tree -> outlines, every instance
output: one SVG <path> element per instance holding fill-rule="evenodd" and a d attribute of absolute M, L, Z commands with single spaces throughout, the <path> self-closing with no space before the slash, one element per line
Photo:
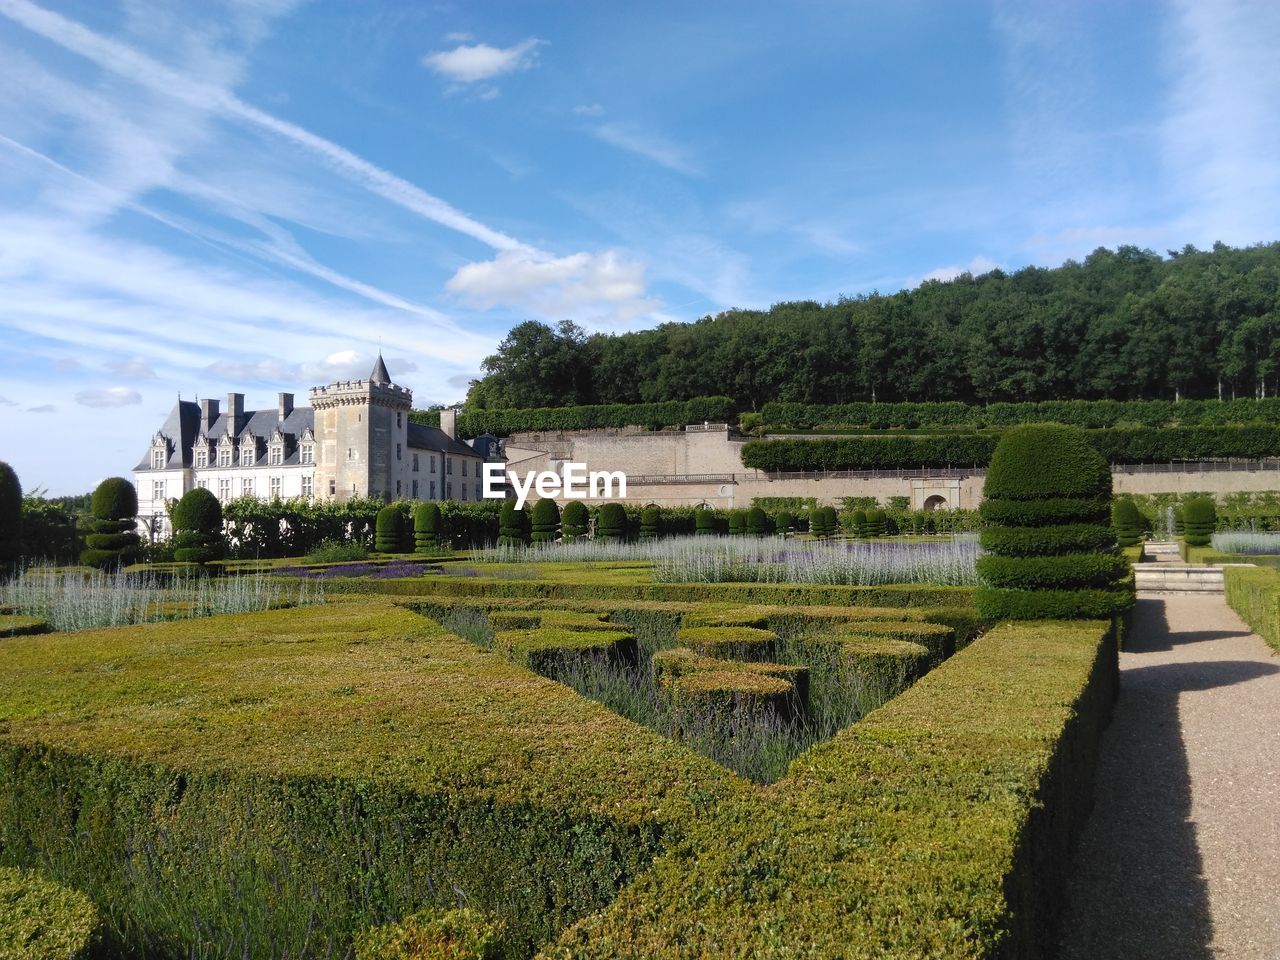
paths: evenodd
<path fill-rule="evenodd" d="M 531 516 L 531 540 L 536 543 L 547 543 L 554 542 L 558 537 L 560 532 L 561 518 L 560 510 L 555 500 L 548 498 L 541 498 L 533 505 Z"/>
<path fill-rule="evenodd" d="M 579 539 L 587 535 L 589 527 L 589 511 L 583 502 L 579 500 L 570 500 L 564 507 L 561 520 L 561 530 L 563 539 L 568 540 Z"/>
<path fill-rule="evenodd" d="M 1111 527 L 1112 477 L 1107 461 L 1090 446 L 1082 429 L 1049 424 L 1032 424 L 1009 429 L 998 443 L 987 472 L 980 512 L 984 522 L 979 541 L 986 552 L 976 562 L 981 583 L 975 598 L 979 610 L 988 620 L 1085 619 L 1112 618 L 1134 603 L 1133 575 L 1126 560 L 1115 551 L 1115 534 Z"/>
<path fill-rule="evenodd" d="M 206 488 L 194 488 L 183 495 L 173 508 L 171 518 L 174 530 L 175 558 L 178 562 L 202 565 L 221 558 L 225 551 L 222 507 L 217 498 Z"/>
<path fill-rule="evenodd" d="M 443 529 L 441 509 L 436 502 L 427 501 L 418 503 L 414 509 L 413 520 L 415 551 L 420 554 L 430 554 L 436 552 L 441 544 Z"/>
<path fill-rule="evenodd" d="M 95 490 L 92 498 L 90 532 L 86 538 L 87 549 L 81 554 L 81 562 L 86 565 L 107 569 L 115 569 L 135 561 L 140 551 L 140 539 L 136 531 L 137 499 L 136 492 L 131 482 L 124 478 L 114 477 L 103 480 Z"/>
<path fill-rule="evenodd" d="M 17 561 L 20 557 L 22 550 L 22 530 L 23 498 L 21 485 L 16 473 L 9 464 L 0 461 L 0 568 Z"/>

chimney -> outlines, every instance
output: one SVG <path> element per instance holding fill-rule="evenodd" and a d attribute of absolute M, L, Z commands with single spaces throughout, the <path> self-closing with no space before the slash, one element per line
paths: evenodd
<path fill-rule="evenodd" d="M 206 434 L 210 433 L 214 421 L 218 418 L 219 412 L 219 401 L 212 399 L 204 399 L 200 401 L 200 413 L 201 431 Z"/>
<path fill-rule="evenodd" d="M 244 423 L 244 395 L 237 393 L 228 393 L 226 414 L 228 418 L 227 431 L 229 435 L 236 436 L 240 433 Z"/>
<path fill-rule="evenodd" d="M 278 417 L 281 423 L 292 413 L 294 406 L 294 396 L 290 393 L 279 393 L 277 397 L 278 403 Z"/>
<path fill-rule="evenodd" d="M 457 409 L 442 409 L 439 414 L 440 418 L 440 429 L 450 438 L 456 438 L 456 427 Z"/>

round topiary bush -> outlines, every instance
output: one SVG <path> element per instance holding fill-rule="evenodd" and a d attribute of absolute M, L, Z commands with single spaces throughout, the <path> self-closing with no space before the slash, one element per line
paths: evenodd
<path fill-rule="evenodd" d="M 561 519 L 561 531 L 563 539 L 568 540 L 577 539 L 587 535 L 589 527 L 589 512 L 585 504 L 578 500 L 570 500 L 564 507 Z"/>
<path fill-rule="evenodd" d="M 703 507 L 697 510 L 695 514 L 695 535 L 709 536 L 718 535 L 718 518 L 715 510 Z"/>
<path fill-rule="evenodd" d="M 1130 547 L 1138 545 L 1142 541 L 1143 527 L 1142 516 L 1133 500 L 1124 497 L 1116 499 L 1112 507 L 1112 526 L 1115 531 L 1118 542 L 1121 547 Z"/>
<path fill-rule="evenodd" d="M 782 509 L 777 512 L 774 521 L 775 530 L 778 534 L 785 535 L 792 530 L 794 523 L 794 517 L 790 510 Z"/>
<path fill-rule="evenodd" d="M 814 506 L 809 513 L 809 531 L 812 537 L 819 540 L 825 539 L 831 535 L 831 532 L 827 529 L 824 508 L 820 506 Z"/>
<path fill-rule="evenodd" d="M 204 564 L 221 558 L 224 554 L 223 525 L 223 514 L 221 505 L 216 497 L 206 488 L 195 488 L 184 494 L 174 507 L 171 518 L 174 528 L 175 560 L 184 563 Z"/>
<path fill-rule="evenodd" d="M 768 531 L 768 519 L 766 513 L 761 507 L 753 506 L 747 511 L 746 520 L 746 532 L 751 535 L 756 536 L 764 536 Z"/>
<path fill-rule="evenodd" d="M 746 511 L 744 510 L 735 508 L 728 511 L 728 534 L 731 536 L 740 536 L 744 534 L 746 529 Z"/>
<path fill-rule="evenodd" d="M 1216 505 L 1210 497 L 1195 497 L 1183 502 L 1184 539 L 1188 546 L 1208 546 L 1216 527 Z"/>
<path fill-rule="evenodd" d="M 18 559 L 21 553 L 22 509 L 22 489 L 15 471 L 6 462 L 0 462 L 0 564 L 7 564 Z"/>
<path fill-rule="evenodd" d="M 642 539 L 652 539 L 660 536 L 663 519 L 663 512 L 661 508 L 655 505 L 651 505 L 644 508 L 641 514 L 641 520 L 640 535 Z"/>
<path fill-rule="evenodd" d="M 523 508 L 517 508 L 514 500 L 505 500 L 501 506 L 499 516 L 499 543 L 513 545 L 520 545 L 528 543 L 529 533 L 529 525 L 527 516 Z"/>
<path fill-rule="evenodd" d="M 394 553 L 399 551 L 403 537 L 403 517 L 400 508 L 395 504 L 386 506 L 379 510 L 376 516 L 375 535 L 375 549 L 382 553 Z"/>
<path fill-rule="evenodd" d="M 538 500 L 534 505 L 531 512 L 531 540 L 536 543 L 544 543 L 557 541 L 560 533 L 561 515 L 558 505 L 554 499 L 544 498 Z"/>
<path fill-rule="evenodd" d="M 625 540 L 627 533 L 627 522 L 625 510 L 622 504 L 610 502 L 601 506 L 597 515 L 596 537 L 602 540 Z"/>
<path fill-rule="evenodd" d="M 1126 559 L 1115 551 L 1115 535 L 1111 528 L 1112 477 L 1108 465 L 1079 429 L 1049 424 L 1032 424 L 1007 430 L 997 445 L 988 468 L 981 511 L 984 524 L 980 537 L 985 553 L 977 562 L 981 584 L 976 595 L 978 609 L 988 620 L 1110 618 L 1129 608 L 1134 600 L 1133 577 Z"/>
<path fill-rule="evenodd" d="M 116 568 L 134 562 L 141 551 L 140 539 L 136 531 L 137 497 L 133 484 L 124 478 L 114 477 L 103 480 L 95 490 L 91 499 L 91 519 L 85 541 L 87 549 L 80 555 L 83 564 L 99 568 Z"/>
<path fill-rule="evenodd" d="M 425 554 L 435 552 L 439 547 L 443 538 L 442 515 L 439 505 L 434 502 L 423 502 L 416 505 L 413 514 L 413 526 L 416 552 Z"/>

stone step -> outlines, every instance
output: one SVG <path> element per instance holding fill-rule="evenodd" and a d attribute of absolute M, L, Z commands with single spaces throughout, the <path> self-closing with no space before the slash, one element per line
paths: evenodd
<path fill-rule="evenodd" d="M 1140 592 L 1187 592 L 1224 593 L 1223 567 L 1157 562 L 1134 564 L 1136 590 Z"/>

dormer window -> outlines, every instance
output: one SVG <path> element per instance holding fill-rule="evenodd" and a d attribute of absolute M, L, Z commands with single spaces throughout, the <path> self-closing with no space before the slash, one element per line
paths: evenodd
<path fill-rule="evenodd" d="M 153 470 L 160 470 L 164 468 L 167 459 L 166 452 L 162 449 L 153 449 L 151 459 L 151 466 Z"/>
<path fill-rule="evenodd" d="M 164 469 L 169 459 L 170 453 L 168 437 L 158 432 L 153 438 L 150 459 L 151 469 L 156 470 Z"/>
<path fill-rule="evenodd" d="M 232 439 L 229 435 L 224 435 L 218 444 L 217 457 L 217 462 L 219 467 L 231 467 L 234 463 L 234 447 Z"/>
<path fill-rule="evenodd" d="M 241 439 L 240 452 L 240 464 L 243 466 L 251 466 L 255 464 L 257 460 L 257 442 L 255 437 L 251 434 L 247 434 Z"/>
<path fill-rule="evenodd" d="M 309 443 L 301 445 L 300 456 L 300 463 L 306 465 L 314 464 L 314 445 Z"/>

